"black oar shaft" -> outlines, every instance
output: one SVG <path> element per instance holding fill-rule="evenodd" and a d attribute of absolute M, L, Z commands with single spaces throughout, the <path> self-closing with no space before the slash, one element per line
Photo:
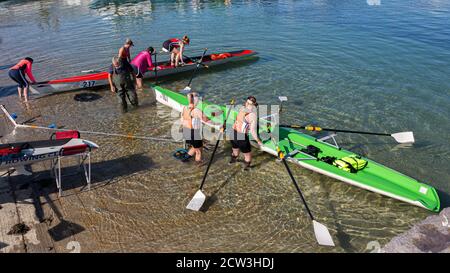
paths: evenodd
<path fill-rule="evenodd" d="M 306 201 L 301 190 L 292 173 L 285 158 L 283 158 L 282 161 L 292 181 L 296 188 L 297 192 L 298 192 L 305 207 L 312 221 L 313 219 L 314 221 L 314 217 L 308 206 Z"/>
<path fill-rule="evenodd" d="M 337 129 L 325 128 L 321 128 L 317 130 L 312 130 L 308 129 L 309 126 L 290 125 L 280 125 L 280 127 L 283 127 L 297 129 L 302 129 L 312 131 L 326 131 L 335 132 L 352 133 L 361 134 L 374 135 L 387 136 L 391 136 L 391 134 L 383 133 L 379 133 L 360 131 L 345 130 Z"/>
<path fill-rule="evenodd" d="M 206 170 L 203 177 L 202 182 L 200 186 L 200 190 L 202 190 L 205 182 L 206 180 L 207 175 L 209 171 L 210 167 L 212 164 L 213 159 L 218 147 L 220 140 L 220 135 L 218 140 L 217 140 L 212 154 Z"/>
<path fill-rule="evenodd" d="M 222 126 L 221 130 L 219 134 L 218 140 L 217 140 L 212 154 L 206 170 L 203 177 L 202 182 L 200 186 L 200 190 L 202 190 L 203 187 L 206 180 L 207 175 L 212 164 L 214 156 L 216 152 L 221 138 L 225 129 L 227 121 L 232 110 L 231 108 L 234 103 L 234 98 L 231 103 L 231 107 L 228 110 L 227 114 Z M 205 51 L 206 53 L 206 50 Z"/>
<path fill-rule="evenodd" d="M 326 128 L 322 128 L 323 131 L 341 132 L 346 133 L 351 133 L 362 134 L 373 135 L 390 136 L 390 134 L 382 133 L 367 132 L 361 131 L 344 130 L 334 129 Z"/>
<path fill-rule="evenodd" d="M 191 84 L 193 79 L 196 74 L 197 71 L 199 67 L 202 62 L 203 58 L 206 53 L 207 49 L 205 49 L 202 55 L 197 64 L 195 69 L 194 70 L 192 75 L 187 86 L 190 87 Z"/>
<path fill-rule="evenodd" d="M 155 85 L 159 84 L 158 83 L 157 71 L 158 69 L 157 56 L 155 55 L 157 55 L 155 52 L 154 57 L 154 62 L 155 78 Z"/>

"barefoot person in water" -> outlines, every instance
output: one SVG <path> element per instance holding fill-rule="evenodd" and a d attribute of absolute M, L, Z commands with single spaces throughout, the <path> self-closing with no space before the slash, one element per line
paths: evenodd
<path fill-rule="evenodd" d="M 33 59 L 29 57 L 26 57 L 20 61 L 14 66 L 10 68 L 9 73 L 9 77 L 13 80 L 18 84 L 18 91 L 19 99 L 21 99 L 23 94 L 25 102 L 29 101 L 28 100 L 28 95 L 29 83 L 25 76 L 26 75 L 27 75 L 31 82 L 35 84 L 36 81 L 32 73 L 32 69 Z"/>
<path fill-rule="evenodd" d="M 251 167 L 252 154 L 251 153 L 251 146 L 248 134 L 250 132 L 254 140 L 261 146 L 262 142 L 258 136 L 257 127 L 257 108 L 258 104 L 254 96 L 249 96 L 239 111 L 234 124 L 231 138 L 232 150 L 230 164 L 237 162 L 238 157 L 240 153 L 243 153 L 244 159 L 244 170 L 249 170 Z"/>
<path fill-rule="evenodd" d="M 182 119 L 183 131 L 183 136 L 187 144 L 191 146 L 185 159 L 183 159 L 184 162 L 188 161 L 191 157 L 194 157 L 196 162 L 200 164 L 202 163 L 202 151 L 203 147 L 202 128 L 202 122 L 209 122 L 208 118 L 204 114 L 200 109 L 195 107 L 198 103 L 199 97 L 197 93 L 194 92 L 187 95 L 189 103 L 188 106 L 183 107 L 181 119 Z"/>
<path fill-rule="evenodd" d="M 149 69 L 153 67 L 152 59 L 151 56 L 154 52 L 154 48 L 153 47 L 149 47 L 141 52 L 131 61 L 131 65 L 135 73 L 136 77 L 136 78 L 137 89 L 142 89 L 143 76 Z"/>
<path fill-rule="evenodd" d="M 177 67 L 179 64 L 184 65 L 184 62 L 183 57 L 185 45 L 189 45 L 190 41 L 191 40 L 187 37 L 189 36 L 184 36 L 181 40 L 176 38 L 173 38 L 165 41 L 163 44 L 162 50 L 166 52 L 170 52 L 171 53 L 170 60 L 171 66 L 173 66 Z"/>

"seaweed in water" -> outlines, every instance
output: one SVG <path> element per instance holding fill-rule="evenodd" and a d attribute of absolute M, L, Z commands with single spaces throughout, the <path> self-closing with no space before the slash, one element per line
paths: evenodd
<path fill-rule="evenodd" d="M 22 235 L 27 233 L 30 229 L 28 226 L 23 223 L 19 223 L 15 225 L 11 228 L 11 230 L 6 234 L 11 235 Z"/>

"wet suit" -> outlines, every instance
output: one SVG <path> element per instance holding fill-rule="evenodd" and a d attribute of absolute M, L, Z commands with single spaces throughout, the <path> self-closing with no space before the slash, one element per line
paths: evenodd
<path fill-rule="evenodd" d="M 132 106 L 138 106 L 138 99 L 137 94 L 135 89 L 134 80 L 131 73 L 134 73 L 133 69 L 128 65 L 121 64 L 118 68 L 114 67 L 112 64 L 109 69 L 109 72 L 112 76 L 112 81 L 117 93 L 123 111 L 126 112 L 128 107 L 126 98 L 127 96 Z"/>

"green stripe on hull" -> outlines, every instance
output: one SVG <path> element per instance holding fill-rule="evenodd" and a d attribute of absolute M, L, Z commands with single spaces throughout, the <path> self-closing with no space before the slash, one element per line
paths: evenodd
<path fill-rule="evenodd" d="M 288 160 L 306 168 L 350 184 L 421 207 L 431 210 L 436 212 L 440 210 L 440 201 L 435 189 L 428 185 L 421 183 L 414 179 L 389 168 L 369 159 L 365 158 L 369 163 L 364 169 L 354 173 L 349 173 L 334 166 L 321 161 L 313 160 L 306 160 L 309 156 L 302 153 L 298 153 Z M 284 128 L 280 128 L 279 133 L 279 147 L 286 155 L 295 150 L 299 150 L 308 145 L 313 145 L 317 147 L 321 150 L 320 157 L 329 156 L 340 158 L 354 154 L 352 152 L 337 148 L 320 141 L 309 135 L 301 133 L 293 129 Z M 183 95 L 158 86 L 156 86 L 155 90 L 158 101 L 175 109 L 180 110 L 180 106 L 184 106 L 188 104 L 187 98 Z M 208 118 L 219 123 L 224 119 L 227 109 L 223 106 L 215 105 L 204 101 L 196 107 L 203 109 Z M 275 146 L 271 139 L 263 142 L 265 150 L 275 155 Z M 233 110 L 229 118 L 230 123 L 234 122 L 237 112 Z"/>

